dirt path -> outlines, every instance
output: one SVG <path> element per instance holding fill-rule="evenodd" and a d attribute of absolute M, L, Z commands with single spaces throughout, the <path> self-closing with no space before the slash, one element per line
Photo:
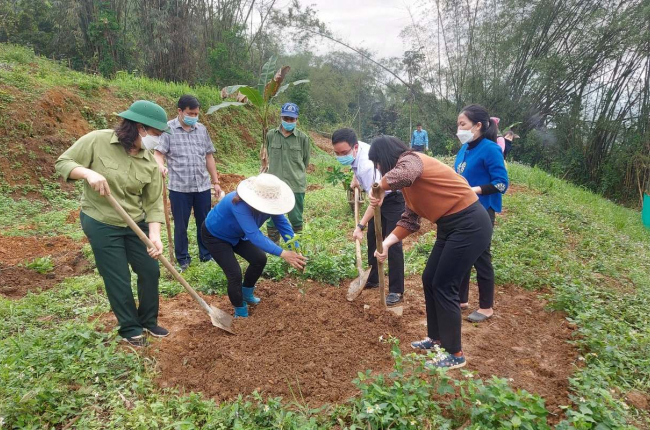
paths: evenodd
<path fill-rule="evenodd" d="M 151 347 L 148 353 L 156 359 L 161 372 L 157 382 L 163 387 L 179 386 L 189 391 L 199 391 L 218 401 L 230 400 L 258 389 L 265 395 L 280 396 L 291 401 L 298 388 L 310 406 L 341 402 L 356 394 L 352 381 L 359 371 L 369 369 L 382 372 L 390 371 L 392 364 L 388 345 L 379 342 L 379 336 L 397 335 L 405 352 L 410 352 L 409 342 L 426 336 L 424 304 L 419 279 L 407 279 L 404 315 L 400 318 L 379 310 L 377 292 L 366 292 L 352 304 L 344 299 L 345 289 L 307 282 L 298 286 L 291 281 L 276 283 L 263 281 L 258 289 L 263 302 L 251 311 L 251 319 L 235 321 L 236 337 L 215 329 L 187 295 L 183 294 L 161 303 L 160 323 L 171 329 L 172 334 Z M 467 369 L 477 372 L 483 379 L 494 375 L 512 379 L 512 386 L 543 395 L 551 412 L 560 414 L 559 405 L 568 404 L 567 386 L 577 354 L 567 342 L 571 332 L 561 314 L 544 311 L 545 303 L 534 294 L 515 287 L 499 287 L 496 301 L 496 314 L 489 322 L 479 325 L 463 323 L 463 341 L 468 360 Z M 231 307 L 226 297 L 207 297 L 208 301 L 230 312 Z M 364 310 L 364 304 L 370 304 L 370 310 Z"/>

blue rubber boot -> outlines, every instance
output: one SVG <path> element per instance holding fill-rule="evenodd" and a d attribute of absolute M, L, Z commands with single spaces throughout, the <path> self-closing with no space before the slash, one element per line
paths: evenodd
<path fill-rule="evenodd" d="M 234 317 L 237 318 L 246 318 L 249 316 L 248 311 L 248 307 L 246 302 L 245 301 L 242 307 L 235 307 Z"/>
<path fill-rule="evenodd" d="M 245 302 L 252 305 L 256 305 L 262 300 L 259 298 L 254 296 L 254 293 L 255 287 L 242 287 L 243 298 L 244 302 Z"/>

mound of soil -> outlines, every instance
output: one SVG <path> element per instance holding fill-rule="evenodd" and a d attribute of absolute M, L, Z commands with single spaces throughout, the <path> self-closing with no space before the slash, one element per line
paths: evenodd
<path fill-rule="evenodd" d="M 26 237 L 0 236 L 0 295 L 11 298 L 19 298 L 31 291 L 48 289 L 69 277 L 86 273 L 90 269 L 89 264 L 81 252 L 82 243 L 76 243 L 66 236 L 44 237 Z M 50 256 L 54 267 L 53 271 L 43 274 L 23 266 L 36 258 Z"/>
<path fill-rule="evenodd" d="M 211 326 L 209 320 L 186 293 L 161 303 L 160 324 L 171 329 L 172 334 L 150 348 L 148 353 L 156 359 L 161 372 L 157 381 L 161 387 L 177 386 L 189 391 L 201 392 L 218 401 L 230 400 L 257 390 L 268 396 L 281 396 L 288 400 L 301 395 L 311 406 L 344 401 L 358 392 L 351 382 L 360 371 L 390 372 L 393 363 L 388 345 L 379 341 L 380 336 L 392 335 L 400 338 L 404 352 L 410 352 L 409 342 L 426 336 L 425 314 L 420 282 L 415 277 L 407 280 L 406 300 L 403 316 L 399 317 L 378 308 L 378 291 L 366 291 L 353 304 L 345 301 L 345 289 L 308 282 L 300 286 L 292 285 L 289 280 L 279 283 L 263 281 L 258 288 L 261 304 L 251 309 L 249 319 L 235 321 L 236 336 L 229 335 Z M 512 379 L 512 385 L 544 396 L 551 411 L 560 414 L 559 405 L 568 404 L 567 389 L 576 353 L 566 341 L 571 332 L 561 314 L 544 312 L 544 304 L 535 294 L 513 287 L 500 288 L 495 308 L 496 314 L 489 322 L 479 325 L 463 324 L 463 341 L 468 360 L 467 368 L 486 378 L 495 375 Z M 209 302 L 231 313 L 232 308 L 226 297 L 207 297 Z"/>

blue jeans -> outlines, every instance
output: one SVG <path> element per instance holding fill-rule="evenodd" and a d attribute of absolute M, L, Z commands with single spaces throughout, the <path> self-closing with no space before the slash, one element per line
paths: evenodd
<path fill-rule="evenodd" d="M 200 230 L 203 223 L 207 215 L 211 209 L 211 190 L 207 190 L 202 192 L 184 193 L 170 190 L 169 195 L 172 213 L 174 218 L 174 246 L 176 259 L 180 265 L 188 264 L 192 261 L 188 251 L 188 243 L 187 230 L 189 223 L 190 214 L 194 209 L 194 216 L 197 228 L 197 241 L 199 249 L 200 261 L 208 260 L 212 257 L 202 241 Z"/>

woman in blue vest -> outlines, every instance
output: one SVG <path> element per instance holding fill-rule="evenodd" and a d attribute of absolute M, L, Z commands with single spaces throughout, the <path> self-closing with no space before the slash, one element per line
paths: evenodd
<path fill-rule="evenodd" d="M 478 196 L 480 202 L 487 211 L 493 226 L 495 221 L 495 213 L 502 211 L 502 194 L 506 192 L 508 185 L 508 177 L 501 149 L 497 144 L 497 124 L 489 115 L 484 107 L 474 104 L 464 108 L 459 115 L 457 121 L 458 126 L 457 135 L 462 145 L 455 161 L 455 171 L 464 177 Z M 468 320 L 472 322 L 481 322 L 487 320 L 493 315 L 494 290 L 494 270 L 492 265 L 490 247 L 480 256 L 474 265 L 476 269 L 479 292 L 479 309 L 468 316 Z M 461 308 L 465 310 L 468 306 L 470 271 L 462 281 L 459 292 Z"/>

